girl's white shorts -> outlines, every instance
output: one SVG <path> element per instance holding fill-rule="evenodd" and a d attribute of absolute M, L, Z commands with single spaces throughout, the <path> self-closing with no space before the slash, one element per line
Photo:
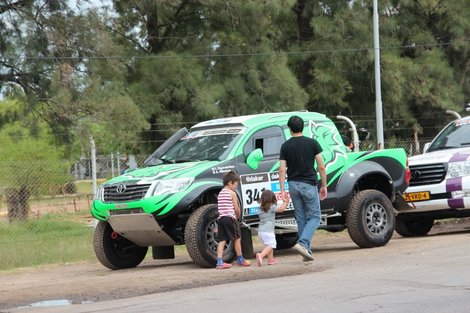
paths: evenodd
<path fill-rule="evenodd" d="M 270 247 L 274 249 L 276 248 L 277 244 L 275 236 L 275 234 L 271 232 L 258 232 L 258 236 L 262 244 L 266 246 Z"/>

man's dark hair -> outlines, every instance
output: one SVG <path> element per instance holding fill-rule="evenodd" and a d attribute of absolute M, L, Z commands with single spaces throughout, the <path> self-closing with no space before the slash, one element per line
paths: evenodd
<path fill-rule="evenodd" d="M 303 131 L 304 126 L 304 122 L 302 118 L 294 115 L 289 118 L 287 125 L 292 132 L 294 133 L 298 133 Z"/>
<path fill-rule="evenodd" d="M 228 185 L 229 182 L 239 182 L 240 180 L 240 178 L 238 174 L 233 171 L 228 171 L 230 172 L 225 173 L 223 177 L 223 184 L 224 186 Z"/>

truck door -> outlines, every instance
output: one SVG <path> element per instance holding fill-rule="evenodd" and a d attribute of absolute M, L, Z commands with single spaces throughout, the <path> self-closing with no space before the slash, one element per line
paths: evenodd
<path fill-rule="evenodd" d="M 276 194 L 276 186 L 280 186 L 278 182 L 279 177 L 278 173 L 280 148 L 285 139 L 282 128 L 278 126 L 272 126 L 257 131 L 248 139 L 243 148 L 245 160 L 237 164 L 237 170 L 241 177 L 241 207 L 245 218 L 251 215 L 257 215 L 257 210 L 259 206 L 258 201 L 263 189 L 272 189 Z M 263 153 L 263 158 L 259 163 L 256 169 L 251 168 L 246 162 L 248 155 L 256 149 L 261 149 Z"/>

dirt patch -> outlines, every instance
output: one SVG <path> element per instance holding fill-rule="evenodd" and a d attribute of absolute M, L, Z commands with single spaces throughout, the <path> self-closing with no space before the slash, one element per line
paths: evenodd
<path fill-rule="evenodd" d="M 346 263 L 355 262 L 361 265 L 361 260 L 367 260 L 372 252 L 375 257 L 399 256 L 420 251 L 426 251 L 427 247 L 445 244 L 447 240 L 452 240 L 452 234 L 465 233 L 470 232 L 470 219 L 462 219 L 457 222 L 441 223 L 435 226 L 429 236 L 420 238 L 403 238 L 395 235 L 387 246 L 373 249 L 360 249 L 350 239 L 346 231 L 338 233 L 317 232 L 313 245 L 315 262 L 302 262 L 302 258 L 293 250 L 276 251 L 276 256 L 280 263 L 276 265 L 259 267 L 253 266 L 245 268 L 236 267 L 226 270 L 204 269 L 194 264 L 184 249 L 177 251 L 175 260 L 146 260 L 138 267 L 133 269 L 114 271 L 109 270 L 97 262 L 59 265 L 0 273 L 0 310 L 7 313 L 9 308 L 28 305 L 39 301 L 68 299 L 74 303 L 81 303 L 85 301 L 99 301 L 125 298 L 134 296 L 180 289 L 196 288 L 202 286 L 294 275 L 331 270 Z M 255 251 L 261 247 L 255 244 Z"/>

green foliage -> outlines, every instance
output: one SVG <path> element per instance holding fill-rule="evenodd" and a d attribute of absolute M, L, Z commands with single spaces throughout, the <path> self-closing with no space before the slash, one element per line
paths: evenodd
<path fill-rule="evenodd" d="M 71 178 L 68 171 L 71 162 L 63 161 L 64 150 L 54 145 L 53 138 L 44 122 L 32 118 L 7 124 L 0 129 L 0 140 L 2 148 L 0 152 L 0 186 L 4 188 L 17 188 L 26 187 L 30 193 L 39 194 L 55 194 L 65 183 L 69 182 Z M 0 102 L 0 106 L 3 104 L 12 104 L 11 100 Z"/>
<path fill-rule="evenodd" d="M 467 80 L 462 72 L 468 71 L 468 50 L 462 49 L 460 32 L 469 32 L 468 20 L 461 17 L 470 14 L 469 5 L 430 0 L 423 1 L 385 1 L 379 3 L 380 26 L 382 98 L 386 135 L 405 136 L 412 134 L 412 125 L 417 122 L 428 128 L 432 126 L 439 128 L 444 122 L 441 117 L 446 109 L 461 111 L 464 104 Z M 373 117 L 375 110 L 374 56 L 373 43 L 372 2 L 353 1 L 329 1 L 307 1 L 301 16 L 310 23 L 304 27 L 302 33 L 308 40 L 299 45 L 299 50 L 321 51 L 296 57 L 293 64 L 302 85 L 308 92 L 310 97 L 308 108 L 332 115 L 341 114 L 353 117 L 356 115 Z M 450 23 L 449 17 L 458 15 L 457 24 Z M 375 122 L 368 125 L 358 125 L 375 129 Z M 397 124 L 400 131 L 392 130 Z M 470 46 L 467 41 L 464 45 L 466 49 Z M 455 11 L 458 6 L 462 12 Z"/>
<path fill-rule="evenodd" d="M 375 128 L 375 100 L 372 1 L 316 0 L 232 1 L 206 0 L 113 0 L 112 5 L 95 10 L 72 10 L 70 1 L 50 1 L 6 3 L 0 16 L 0 50 L 5 57 L 0 62 L 0 90 L 21 100 L 22 109 L 13 114 L 0 111 L 0 126 L 19 120 L 33 111 L 49 124 L 58 142 L 68 144 L 68 155 L 88 149 L 88 137 L 92 134 L 101 152 L 105 153 L 115 150 L 135 152 L 153 150 L 155 143 L 164 140 L 175 130 L 213 117 L 303 109 L 322 112 L 332 117 L 339 114 L 355 117 L 367 116 L 359 127 Z M 413 0 L 379 0 L 382 88 L 382 99 L 387 136 L 408 136 L 412 125 L 417 123 L 423 126 L 425 136 L 431 136 L 444 122 L 440 118 L 443 111 L 450 109 L 460 112 L 469 97 L 470 1 Z"/>

